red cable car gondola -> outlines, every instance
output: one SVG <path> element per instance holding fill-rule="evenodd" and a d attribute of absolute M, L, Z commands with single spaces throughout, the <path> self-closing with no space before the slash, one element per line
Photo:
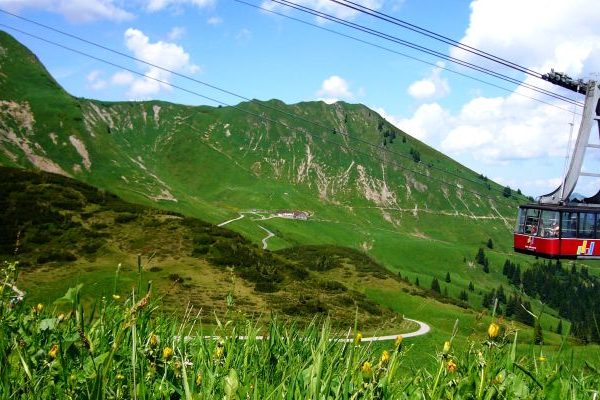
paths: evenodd
<path fill-rule="evenodd" d="M 519 206 L 517 225 L 514 234 L 514 251 L 549 258 L 600 258 L 600 229 L 597 229 L 597 225 L 600 221 L 600 208 L 583 205 L 560 206 L 533 204 Z"/>
<path fill-rule="evenodd" d="M 585 173 L 581 172 L 585 151 L 587 147 L 600 148 L 600 146 L 588 144 L 594 119 L 597 123 L 600 131 L 600 87 L 596 81 L 590 81 L 585 85 L 581 80 L 574 81 L 562 74 L 557 74 L 553 72 L 542 77 L 548 81 L 586 95 L 585 103 L 579 132 L 569 168 L 560 187 L 553 192 L 540 197 L 537 204 L 529 204 L 520 206 L 514 237 L 514 248 L 516 252 L 549 258 L 584 258 L 589 259 L 600 258 L 600 191 L 592 197 L 580 201 L 568 202 L 580 176 L 591 176 L 600 178 L 600 174 Z"/>

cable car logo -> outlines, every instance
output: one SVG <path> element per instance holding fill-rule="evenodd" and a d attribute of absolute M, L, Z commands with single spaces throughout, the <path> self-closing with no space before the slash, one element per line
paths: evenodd
<path fill-rule="evenodd" d="M 587 245 L 587 240 L 584 240 L 582 244 L 581 245 L 577 247 L 577 255 L 586 255 L 590 256 L 593 255 L 594 248 L 595 244 L 595 242 L 591 242 L 588 248 Z"/>

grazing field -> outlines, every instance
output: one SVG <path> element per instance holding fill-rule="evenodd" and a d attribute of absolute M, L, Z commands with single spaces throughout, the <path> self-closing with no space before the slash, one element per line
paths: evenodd
<path fill-rule="evenodd" d="M 495 319 L 459 345 L 455 336 L 437 337 L 429 351 L 400 337 L 379 345 L 361 343 L 362 334 L 355 329 L 348 334 L 355 340 L 345 343 L 337 341 L 345 332 L 333 329 L 327 319 L 315 320 L 303 327 L 273 319 L 264 325 L 251 320 L 214 319 L 215 325 L 208 329 L 190 309 L 181 317 L 172 317 L 161 312 L 160 304 L 153 299 L 151 290 L 133 293 L 128 297 L 116 295 L 99 299 L 90 311 L 83 307 L 80 300 L 81 285 L 71 289 L 53 304 L 40 304 L 30 307 L 15 299 L 16 269 L 14 264 L 4 264 L 2 268 L 2 291 L 0 299 L 0 398 L 57 399 L 80 398 L 103 399 L 268 399 L 309 399 L 325 398 L 346 399 L 459 398 L 482 399 L 517 398 L 540 399 L 596 398 L 600 376 L 591 364 L 579 369 L 559 358 L 539 353 L 534 357 L 521 355 L 517 347 L 519 332 Z M 429 366 L 410 365 L 410 374 L 406 370 L 408 353 L 426 352 L 432 361 Z"/>

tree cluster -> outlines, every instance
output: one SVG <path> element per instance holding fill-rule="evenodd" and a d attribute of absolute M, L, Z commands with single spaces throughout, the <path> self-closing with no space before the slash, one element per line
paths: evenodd
<path fill-rule="evenodd" d="M 600 278 L 590 275 L 586 267 L 582 267 L 579 271 L 574 263 L 570 268 L 563 268 L 561 261 L 544 261 L 536 264 L 521 273 L 520 267 L 507 261 L 502 271 L 513 284 L 522 286 L 522 291 L 531 297 L 536 297 L 543 303 L 557 310 L 560 316 L 571 321 L 571 334 L 583 341 L 600 343 L 600 329 L 598 323 L 600 315 Z"/>

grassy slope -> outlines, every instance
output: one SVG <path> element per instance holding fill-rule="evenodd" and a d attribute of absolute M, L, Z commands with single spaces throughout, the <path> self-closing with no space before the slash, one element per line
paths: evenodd
<path fill-rule="evenodd" d="M 150 281 L 157 292 L 164 297 L 167 309 L 182 311 L 189 304 L 209 315 L 214 311 L 221 314 L 234 305 L 245 314 L 259 314 L 270 311 L 304 321 L 311 319 L 315 313 L 330 313 L 336 323 L 346 326 L 354 319 L 357 306 L 363 328 L 381 327 L 393 320 L 394 314 L 367 299 L 363 293 L 366 287 L 386 287 L 396 292 L 406 285 L 385 269 L 366 256 L 353 250 L 329 246 L 297 247 L 292 251 L 273 253 L 259 249 L 235 232 L 183 216 L 125 202 L 114 196 L 82 183 L 61 176 L 0 167 L 0 178 L 4 183 L 0 188 L 0 257 L 7 259 L 15 258 L 21 262 L 20 284 L 29 293 L 27 300 L 32 304 L 51 301 L 79 283 L 83 283 L 86 298 L 127 294 L 132 288 Z M 137 254 L 142 255 L 142 277 L 138 275 Z M 404 329 L 398 321 L 389 329 Z M 11 239 L 16 236 L 20 237 L 17 244 Z"/>
<path fill-rule="evenodd" d="M 216 223 L 236 217 L 241 209 L 303 209 L 314 214 L 308 222 L 274 219 L 259 221 L 261 225 L 277 234 L 270 242 L 273 249 L 282 249 L 292 245 L 329 243 L 365 250 L 389 269 L 414 279 L 419 276 L 422 286 L 428 286 L 433 276 L 441 280 L 448 271 L 454 278 L 447 286 L 450 295 L 455 295 L 473 280 L 478 291 L 490 289 L 505 281 L 500 270 L 505 257 L 524 264 L 526 259 L 511 253 L 511 232 L 515 206 L 522 197 L 503 198 L 499 185 L 482 179 L 475 173 L 384 122 L 379 115 L 363 106 L 343 103 L 332 105 L 316 102 L 286 105 L 278 101 L 243 103 L 234 108 L 189 107 L 155 101 L 147 102 L 109 103 L 73 98 L 63 91 L 30 53 L 7 35 L 0 32 L 0 45 L 5 50 L 0 58 L 0 99 L 16 102 L 36 120 L 30 131 L 18 116 L 4 113 L 0 122 L 29 144 L 36 154 L 52 160 L 67 173 L 81 180 L 114 192 L 128 200 L 180 212 Z M 0 143 L 0 164 L 32 168 L 32 160 L 24 155 L 23 146 L 5 141 Z M 478 248 L 484 245 L 489 237 L 493 239 L 496 249 L 486 252 L 491 261 L 490 275 L 469 266 Z M 258 244 L 265 234 L 256 221 L 245 218 L 228 225 Z M 366 141 L 382 144 L 384 132 L 394 132 L 396 140 L 386 145 L 395 155 L 350 140 L 341 133 L 347 133 Z M 69 136 L 81 140 L 92 164 L 88 171 Z M 435 318 L 435 311 L 422 315 L 411 311 L 406 314 L 414 317 Z M 417 164 L 411 159 L 410 150 L 419 151 L 422 162 Z M 471 306 L 480 306 L 480 297 L 476 294 L 470 297 Z M 274 107 L 303 118 L 294 118 L 263 106 Z M 266 115 L 271 120 L 259 119 L 240 110 Z M 336 133 L 305 121 L 318 121 L 323 126 L 336 128 Z M 454 317 L 462 317 L 462 310 L 452 310 Z M 119 261 L 112 258 L 105 265 L 114 265 Z M 176 262 L 177 268 L 185 268 L 185 262 Z M 174 197 L 177 201 L 156 199 Z M 27 79 L 7 79 L 18 76 Z"/>

